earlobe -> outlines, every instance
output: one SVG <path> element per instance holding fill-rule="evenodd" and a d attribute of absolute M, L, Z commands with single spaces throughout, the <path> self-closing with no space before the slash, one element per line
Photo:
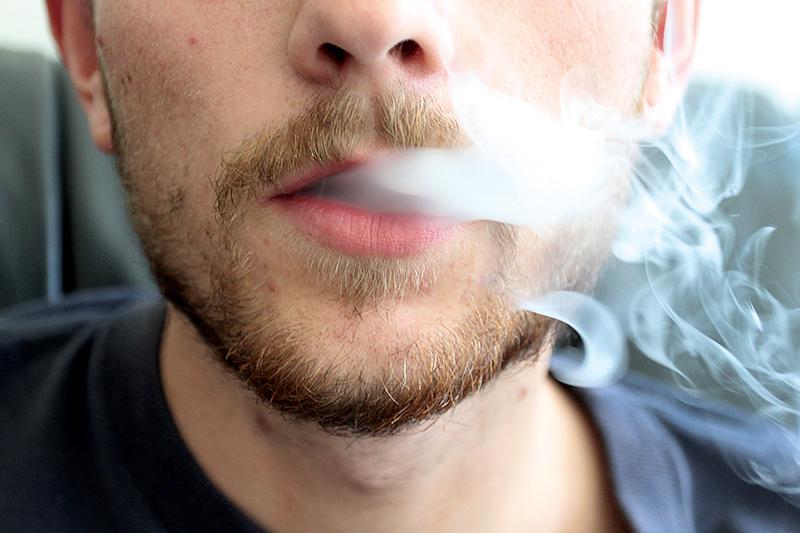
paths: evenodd
<path fill-rule="evenodd" d="M 665 130 L 671 122 L 683 94 L 683 89 L 678 87 L 670 72 L 670 63 L 661 50 L 655 50 L 651 57 L 649 74 L 644 88 L 643 101 L 643 116 L 647 123 L 659 131 Z"/>
<path fill-rule="evenodd" d="M 113 144 L 111 118 L 106 93 L 95 44 L 95 31 L 92 20 L 92 15 L 88 3 L 83 0 L 78 1 L 48 0 L 48 9 L 52 32 L 61 52 L 62 59 L 77 95 L 86 115 L 93 140 L 99 149 L 105 152 L 112 152 L 114 148 Z"/>
<path fill-rule="evenodd" d="M 90 77 L 85 88 L 86 96 L 82 97 L 91 135 L 96 146 L 101 150 L 107 153 L 112 153 L 114 149 L 113 139 L 112 122 L 104 84 L 101 72 L 98 68 Z"/>

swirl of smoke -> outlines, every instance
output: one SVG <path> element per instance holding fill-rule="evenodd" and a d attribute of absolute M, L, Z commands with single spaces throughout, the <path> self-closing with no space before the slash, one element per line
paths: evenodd
<path fill-rule="evenodd" d="M 748 205 L 771 189 L 797 202 L 797 175 L 769 175 L 776 159 L 800 153 L 800 123 L 770 124 L 768 103 L 734 90 L 716 87 L 691 96 L 680 109 L 674 127 L 663 137 L 642 143 L 644 155 L 637 170 L 632 200 L 622 219 L 613 253 L 623 262 L 642 265 L 645 282 L 627 304 L 627 334 L 643 355 L 671 370 L 676 381 L 692 398 L 721 397 L 748 407 L 776 425 L 763 424 L 752 437 L 766 441 L 775 454 L 768 458 L 728 457 L 742 479 L 765 486 L 800 505 L 800 310 L 798 298 L 783 290 L 783 302 L 776 295 L 781 288 L 765 267 L 769 241 L 776 227 L 761 227 L 743 240 L 734 224 L 738 210 L 748 216 L 768 206 Z M 753 190 L 734 204 L 746 184 Z M 758 176 L 758 182 L 746 183 L 750 174 Z"/>

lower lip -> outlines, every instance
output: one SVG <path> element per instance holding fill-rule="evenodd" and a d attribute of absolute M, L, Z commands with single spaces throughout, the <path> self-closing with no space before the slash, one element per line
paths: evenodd
<path fill-rule="evenodd" d="M 301 226 L 301 228 L 322 244 L 349 254 L 367 256 L 400 257 L 418 254 L 440 243 L 453 234 L 457 226 L 440 219 L 402 214 L 389 214 L 372 212 L 322 198 L 303 195 L 291 195 L 271 198 L 270 202 L 280 207 Z"/>

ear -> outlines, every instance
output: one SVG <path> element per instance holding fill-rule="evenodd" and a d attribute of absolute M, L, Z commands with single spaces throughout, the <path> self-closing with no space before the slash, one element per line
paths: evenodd
<path fill-rule="evenodd" d="M 89 0 L 47 0 L 48 9 L 52 33 L 59 47 L 62 59 L 88 120 L 91 135 L 96 146 L 104 152 L 113 152 L 112 127 L 110 114 L 95 44 L 95 33 L 91 8 Z"/>
<path fill-rule="evenodd" d="M 651 58 L 649 75 L 645 87 L 644 100 L 644 117 L 660 130 L 667 129 L 682 98 L 691 74 L 696 48 L 700 14 L 701 0 L 657 0 L 659 12 L 655 43 Z"/>

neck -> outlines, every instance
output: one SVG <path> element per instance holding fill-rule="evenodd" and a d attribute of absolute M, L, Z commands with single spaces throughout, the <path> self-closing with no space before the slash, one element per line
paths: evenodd
<path fill-rule="evenodd" d="M 182 316 L 170 309 L 162 343 L 161 372 L 167 401 L 183 439 L 206 474 L 227 497 L 258 524 L 275 531 L 423 531 L 586 531 L 619 530 L 619 515 L 614 504 L 596 436 L 575 401 L 547 376 L 547 360 L 504 376 L 451 411 L 428 424 L 391 437 L 353 438 L 329 435 L 310 424 L 290 420 L 260 404 L 233 375 L 222 370 Z"/>

